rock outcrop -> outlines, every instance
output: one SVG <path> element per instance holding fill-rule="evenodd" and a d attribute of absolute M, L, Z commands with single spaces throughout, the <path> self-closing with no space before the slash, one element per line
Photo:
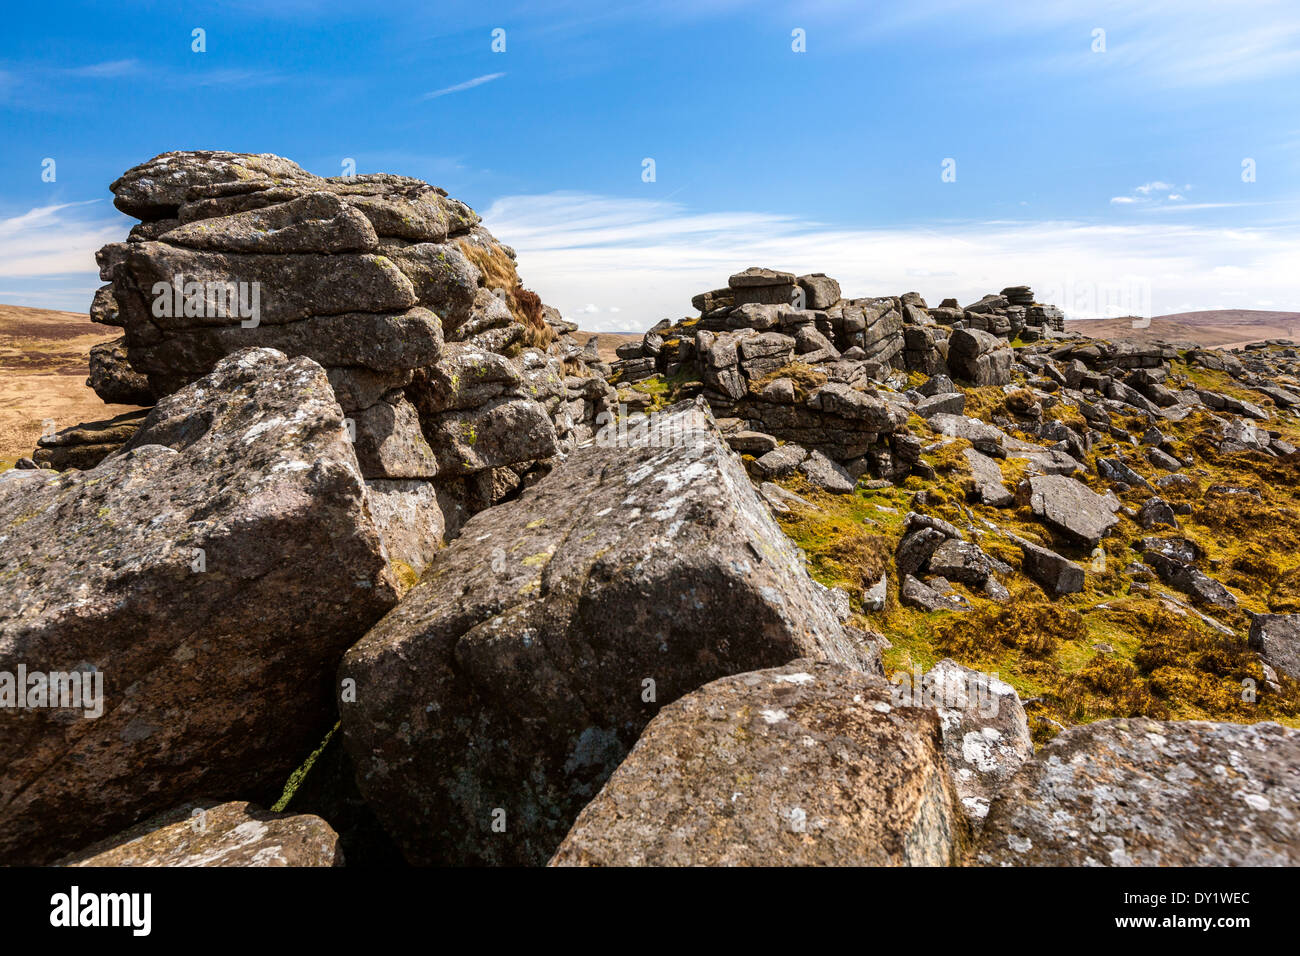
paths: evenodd
<path fill-rule="evenodd" d="M 97 256 L 106 285 L 95 295 L 92 320 L 123 328 L 124 337 L 94 350 L 89 383 L 107 401 L 151 404 L 207 373 L 226 355 L 252 346 L 310 358 L 323 366 L 344 413 L 367 482 L 432 482 L 430 493 L 454 513 L 435 522 L 452 536 L 466 515 L 515 491 L 531 469 L 589 438 L 613 406 L 613 389 L 584 363 L 567 333 L 573 328 L 519 283 L 512 250 L 496 241 L 469 207 L 422 181 L 388 174 L 321 178 L 278 156 L 205 151 L 166 153 L 128 171 L 112 185 L 117 208 L 143 220 L 124 242 L 107 244 Z M 57 469 L 94 467 L 116 445 L 76 439 L 89 428 L 116 429 L 116 423 L 91 423 L 43 440 L 36 463 Z M 465 374 L 470 386 L 448 392 L 444 384 Z M 485 395 L 481 369 L 497 387 Z"/>
<path fill-rule="evenodd" d="M 353 862 L 489 864 L 1296 864 L 1298 732 L 1281 727 L 1300 717 L 1300 349 L 1280 341 L 1230 351 L 1094 340 L 1063 332 L 1062 314 L 1023 286 L 930 307 L 919 293 L 847 297 L 833 277 L 753 267 L 691 300 L 699 315 L 661 322 L 610 352 L 521 285 L 512 253 L 442 189 L 397 175 L 320 178 L 277 156 L 188 151 L 157 156 L 113 184 L 117 208 L 140 219 L 125 241 L 104 246 L 90 320 L 122 332 L 90 352 L 88 384 L 107 401 L 154 406 L 101 422 L 54 425 L 0 483 L 0 862 L 124 865 L 338 865 L 343 844 Z M 233 798 L 296 810 L 272 815 Z"/>
<path fill-rule="evenodd" d="M 411 862 L 543 863 L 547 860 L 582 807 L 599 789 L 659 708 L 713 679 L 813 655 L 864 670 L 879 670 L 875 648 L 846 635 L 705 412 L 690 402 L 658 417 L 656 427 L 623 443 L 582 447 L 519 498 L 474 516 L 399 606 L 348 652 L 340 669 L 342 728 L 362 792 Z"/>

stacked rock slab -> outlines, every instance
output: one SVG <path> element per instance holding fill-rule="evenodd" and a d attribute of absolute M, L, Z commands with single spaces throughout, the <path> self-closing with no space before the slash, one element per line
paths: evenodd
<path fill-rule="evenodd" d="M 386 174 L 323 178 L 277 155 L 199 151 L 166 153 L 128 171 L 112 185 L 117 208 L 142 220 L 125 242 L 111 243 L 97 253 L 104 285 L 92 303 L 91 320 L 123 329 L 123 337 L 94 350 L 89 384 L 106 400 L 151 404 L 209 372 L 225 355 L 251 346 L 309 358 L 326 368 L 328 382 L 345 413 L 358 461 L 382 517 L 408 512 L 424 540 L 436 543 L 455 531 L 464 516 L 518 489 L 532 468 L 590 436 L 612 390 L 558 342 L 572 327 L 520 285 L 511 249 L 497 242 L 470 208 L 420 180 Z M 91 467 L 116 446 L 83 440 L 93 431 L 112 430 L 119 446 L 130 431 L 117 421 L 69 429 L 41 442 L 36 461 L 54 467 Z M 409 534 L 395 537 L 399 559 L 419 572 L 430 551 Z M 471 383 L 450 394 L 441 385 L 466 374 Z"/>
<path fill-rule="evenodd" d="M 475 515 L 398 607 L 348 652 L 339 671 L 341 686 L 355 681 L 355 695 L 341 696 L 342 729 L 362 794 L 411 862 L 546 863 L 584 804 L 593 797 L 660 707 L 716 678 L 812 656 L 866 671 L 878 669 L 878 650 L 848 635 L 802 567 L 798 553 L 777 526 L 703 408 L 686 402 L 662 414 L 646 433 L 582 447 L 521 497 Z"/>
<path fill-rule="evenodd" d="M 90 471 L 10 470 L 0 475 L 0 745 L 0 863 L 43 863 L 187 800 L 218 793 L 272 800 L 286 778 L 334 722 L 332 670 L 345 649 L 397 602 L 399 590 L 344 423 L 322 368 L 310 359 L 249 349 L 223 359 L 212 373 L 159 402 L 127 446 Z"/>

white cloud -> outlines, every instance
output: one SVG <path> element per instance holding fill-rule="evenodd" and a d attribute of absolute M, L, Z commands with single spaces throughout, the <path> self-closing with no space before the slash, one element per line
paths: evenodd
<path fill-rule="evenodd" d="M 87 202 L 60 204 L 34 208 L 23 214 L 0 220 L 0 277 L 31 278 L 45 276 L 95 276 L 99 272 L 93 254 L 105 243 L 124 240 L 126 231 L 121 218 L 116 221 L 86 219 L 86 207 L 99 204 L 99 199 Z"/>
<path fill-rule="evenodd" d="M 1159 314 L 1196 309 L 1260 307 L 1262 301 L 1283 303 L 1279 308 L 1300 308 L 1293 266 L 1300 258 L 1300 235 L 1292 224 L 1250 228 L 1227 228 L 1160 221 L 1121 225 L 1070 221 L 941 223 L 885 229 L 840 229 L 786 215 L 755 212 L 694 213 L 680 204 L 571 193 L 502 197 L 483 214 L 487 227 L 517 250 L 524 283 L 565 312 L 589 301 L 633 301 L 638 305 L 616 316 L 596 314 L 583 325 L 597 331 L 643 331 L 660 319 L 691 315 L 690 296 L 725 284 L 727 276 L 756 263 L 799 273 L 822 271 L 840 280 L 846 296 L 861 296 L 920 291 L 932 304 L 952 295 L 964 304 L 1009 285 L 1029 283 L 1043 300 L 1060 304 L 1074 319 L 1106 315 L 1105 300 L 1114 297 L 1147 305 L 1129 310 Z"/>
<path fill-rule="evenodd" d="M 1150 204 L 1152 208 L 1163 208 L 1166 203 L 1184 201 L 1186 196 L 1174 191 L 1178 188 L 1176 185 L 1156 180 L 1137 186 L 1130 195 L 1112 197 L 1110 203 L 1114 205 Z M 1201 205 L 1185 207 L 1194 209 L 1213 208 L 1228 204 L 1199 204 Z M 1184 192 L 1192 190 L 1192 186 L 1188 184 L 1183 187 Z"/>
<path fill-rule="evenodd" d="M 498 79 L 505 76 L 504 71 L 480 76 L 464 82 L 424 94 L 420 100 L 427 100 L 470 89 Z"/>

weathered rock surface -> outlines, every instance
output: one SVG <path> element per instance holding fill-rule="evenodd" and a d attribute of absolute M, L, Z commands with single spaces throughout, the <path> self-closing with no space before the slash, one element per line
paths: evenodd
<path fill-rule="evenodd" d="M 331 867 L 344 865 L 337 835 L 320 816 L 270 813 L 245 802 L 216 803 L 205 801 L 182 805 L 60 861 L 60 866 L 83 867 Z"/>
<path fill-rule="evenodd" d="M 970 611 L 970 605 L 958 596 L 941 593 L 910 574 L 904 574 L 900 586 L 900 598 L 903 604 L 927 611 Z"/>
<path fill-rule="evenodd" d="M 977 826 L 987 814 L 990 802 L 1021 765 L 1033 755 L 1033 744 L 1023 707 L 1014 689 L 997 677 L 965 667 L 950 659 L 943 659 L 922 677 L 923 701 L 933 701 L 941 720 L 944 753 L 961 806 Z"/>
<path fill-rule="evenodd" d="M 400 479 L 366 479 L 367 507 L 391 562 L 402 572 L 398 577 L 408 577 L 422 573 L 442 544 L 448 527 L 434 484 L 421 480 Z"/>
<path fill-rule="evenodd" d="M 1168 555 L 1159 550 L 1147 549 L 1142 557 L 1153 568 L 1163 581 L 1204 603 L 1212 606 L 1229 610 L 1235 609 L 1238 604 L 1237 598 L 1220 582 L 1208 576 L 1190 563 Z"/>
<path fill-rule="evenodd" d="M 97 344 L 89 350 L 89 376 L 86 383 L 103 401 L 110 404 L 151 405 L 155 401 L 146 376 L 132 368 L 127 359 L 125 336 L 110 342 Z"/>
<path fill-rule="evenodd" d="M 786 666 L 721 678 L 663 709 L 595 799 L 582 811 L 552 860 L 552 865 L 652 866 L 693 865 L 947 865 L 954 862 L 965 837 L 962 815 L 945 770 L 938 719 L 930 708 L 894 706 L 886 682 L 836 664 L 800 659 Z"/>
<path fill-rule="evenodd" d="M 1249 642 L 1271 666 L 1293 678 L 1300 680 L 1300 614 L 1260 614 L 1254 616 L 1249 633 Z"/>
<path fill-rule="evenodd" d="M 366 509 L 366 489 L 322 368 L 307 359 L 252 349 L 223 360 L 212 374 L 160 402 L 124 449 L 87 472 L 12 471 L 0 476 L 0 672 L 90 672 L 103 678 L 103 713 L 95 720 L 69 709 L 3 709 L 0 755 L 0 861 L 42 863 L 202 793 L 241 791 L 257 797 L 278 786 L 332 723 L 332 676 L 342 652 L 394 604 L 398 593 L 378 532 Z"/>
<path fill-rule="evenodd" d="M 1009 382 L 1013 353 L 997 335 L 975 329 L 961 329 L 953 332 L 948 341 L 947 363 L 953 375 L 966 380 L 977 386 L 1002 385 Z"/>
<path fill-rule="evenodd" d="M 517 499 L 476 515 L 434 562 L 405 600 L 346 655 L 339 678 L 356 682 L 356 701 L 342 700 L 343 731 L 362 792 L 411 862 L 546 862 L 583 805 L 594 795 L 659 708 L 715 678 L 812 655 L 867 669 L 876 667 L 874 647 L 860 647 L 846 635 L 707 416 L 692 403 L 659 417 L 660 428 L 630 447 L 584 446 Z M 505 813 L 506 832 L 492 831 L 494 811 Z"/>
<path fill-rule="evenodd" d="M 983 865 L 1091 866 L 1294 866 L 1300 863 L 1300 731 L 1269 723 L 1248 725 L 1194 721 L 1164 722 L 1137 718 L 1100 721 L 1067 729 L 1016 774 L 991 806 L 973 862 Z"/>

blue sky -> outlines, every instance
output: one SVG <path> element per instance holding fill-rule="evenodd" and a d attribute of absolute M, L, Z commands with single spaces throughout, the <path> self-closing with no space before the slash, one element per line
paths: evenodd
<path fill-rule="evenodd" d="M 360 172 L 390 171 L 423 177 L 476 207 L 502 240 L 518 248 L 524 281 L 572 318 L 599 330 L 637 329 L 689 312 L 689 297 L 751 263 L 837 275 L 849 294 L 921 293 L 964 300 L 1025 281 L 1073 315 L 1231 307 L 1300 310 L 1300 8 L 1293 2 L 1061 3 L 776 3 L 330 4 L 43 3 L 12 7 L 0 43 L 0 301 L 84 311 L 95 285 L 93 249 L 126 233 L 131 221 L 112 210 L 107 185 L 123 170 L 169 148 L 210 148 L 279 153 L 322 175 L 337 175 L 350 157 Z M 206 53 L 191 51 L 193 29 L 206 30 Z M 505 30 L 505 52 L 492 51 L 492 30 Z M 41 181 L 46 158 L 55 160 L 55 182 Z M 655 181 L 642 181 L 644 159 L 655 160 Z M 945 159 L 955 161 L 955 182 L 942 180 Z M 806 52 L 792 50 L 796 29 L 804 32 Z M 1253 160 L 1255 180 L 1243 181 L 1244 160 Z"/>

